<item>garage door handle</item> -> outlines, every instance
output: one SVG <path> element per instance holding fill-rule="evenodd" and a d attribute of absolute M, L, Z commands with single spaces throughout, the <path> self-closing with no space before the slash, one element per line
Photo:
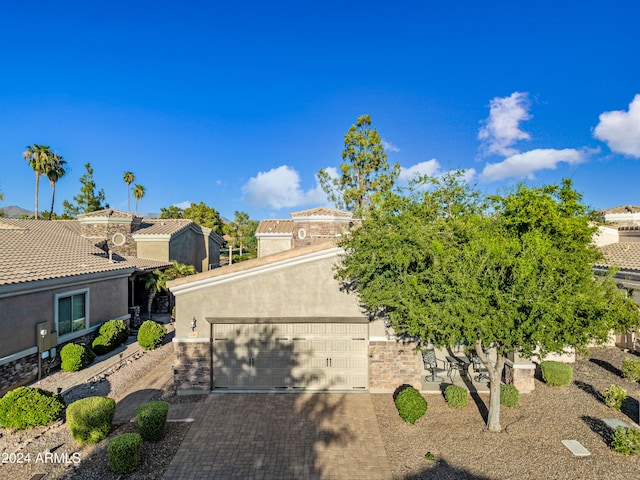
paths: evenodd
<path fill-rule="evenodd" d="M 357 341 L 363 341 L 367 339 L 365 338 L 352 338 L 352 340 Z"/>
<path fill-rule="evenodd" d="M 277 342 L 279 340 L 288 340 L 288 337 L 276 337 Z"/>
<path fill-rule="evenodd" d="M 294 341 L 299 340 L 297 341 L 301 340 L 305 340 L 307 338 L 303 337 L 294 337 L 293 339 Z"/>

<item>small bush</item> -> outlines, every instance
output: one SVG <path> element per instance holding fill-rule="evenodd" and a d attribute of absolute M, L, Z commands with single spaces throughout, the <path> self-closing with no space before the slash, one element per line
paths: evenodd
<path fill-rule="evenodd" d="M 115 411 L 115 400 L 106 397 L 94 396 L 81 399 L 70 404 L 66 413 L 67 423 L 74 439 L 80 443 L 97 443 L 105 438 L 109 434 Z"/>
<path fill-rule="evenodd" d="M 57 395 L 49 391 L 30 387 L 22 386 L 7 392 L 0 400 L 0 426 L 20 430 L 33 426 L 46 425 L 60 417 L 65 407 L 65 403 L 61 395 Z"/>
<path fill-rule="evenodd" d="M 61 368 L 66 371 L 75 372 L 84 368 L 91 364 L 95 358 L 95 353 L 84 344 L 78 344 L 68 343 L 60 350 L 61 362 Z"/>
<path fill-rule="evenodd" d="M 453 385 L 450 385 L 446 387 L 444 394 L 447 403 L 450 407 L 457 408 L 462 408 L 467 406 L 468 400 L 468 393 L 465 388 Z"/>
<path fill-rule="evenodd" d="M 613 384 L 612 384 L 602 392 L 606 406 L 616 410 L 620 410 L 623 404 L 627 397 L 627 392 L 622 388 Z"/>
<path fill-rule="evenodd" d="M 102 355 L 111 351 L 126 341 L 129 335 L 129 328 L 123 320 L 109 320 L 102 325 L 99 330 L 99 334 L 94 340 L 92 344 L 92 348 L 97 355 Z"/>
<path fill-rule="evenodd" d="M 139 328 L 137 339 L 140 346 L 145 350 L 152 350 L 160 346 L 162 343 L 167 331 L 166 327 L 150 320 L 146 320 Z"/>
<path fill-rule="evenodd" d="M 126 433 L 115 437 L 108 442 L 108 463 L 109 467 L 114 473 L 121 474 L 126 474 L 134 472 L 139 465 L 140 455 L 140 448 L 142 441 L 141 435 L 134 433 Z"/>
<path fill-rule="evenodd" d="M 551 386 L 565 386 L 571 383 L 573 374 L 573 370 L 570 365 L 556 361 L 543 361 L 540 365 L 542 377 L 545 383 Z"/>
<path fill-rule="evenodd" d="M 505 406 L 510 407 L 514 407 L 518 406 L 519 400 L 519 392 L 515 386 L 511 385 L 502 384 L 500 387 L 500 403 Z"/>
<path fill-rule="evenodd" d="M 632 427 L 617 427 L 612 437 L 611 448 L 617 452 L 626 455 L 637 455 L 640 451 L 640 431 Z"/>
<path fill-rule="evenodd" d="M 622 363 L 622 367 L 623 377 L 626 379 L 637 382 L 640 381 L 640 360 L 630 359 L 632 358 L 625 358 Z"/>
<path fill-rule="evenodd" d="M 146 441 L 158 441 L 164 438 L 169 405 L 167 402 L 159 401 L 153 401 L 140 405 L 136 410 L 136 421 L 142 438 Z"/>
<path fill-rule="evenodd" d="M 428 406 L 427 402 L 417 389 L 409 386 L 403 389 L 397 396 L 395 400 L 395 404 L 398 410 L 400 416 L 405 422 L 413 424 L 426 413 Z"/>

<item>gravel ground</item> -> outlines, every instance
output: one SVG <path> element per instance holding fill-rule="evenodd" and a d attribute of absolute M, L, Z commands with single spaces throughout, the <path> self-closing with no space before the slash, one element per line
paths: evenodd
<path fill-rule="evenodd" d="M 601 418 L 617 418 L 626 422 L 637 421 L 640 384 L 621 379 L 620 365 L 624 357 L 638 357 L 615 348 L 593 349 L 590 358 L 579 360 L 574 366 L 574 382 L 568 387 L 551 388 L 536 380 L 536 391 L 522 396 L 518 408 L 501 408 L 502 433 L 490 433 L 486 430 L 483 415 L 489 395 L 475 396 L 465 409 L 450 409 L 440 395 L 425 395 L 430 405 L 427 414 L 414 425 L 405 424 L 398 416 L 391 395 L 371 395 L 394 479 L 492 479 L 621 479 L 640 478 L 640 457 L 626 457 L 610 450 L 608 428 L 601 423 Z M 48 473 L 47 479 L 161 479 L 188 429 L 186 423 L 168 423 L 166 438 L 160 442 L 143 444 L 140 467 L 135 473 L 122 477 L 112 473 L 107 466 L 106 441 L 90 446 L 80 446 L 71 437 L 65 424 L 59 423 L 19 432 L 0 431 L 0 452 L 17 454 L 0 467 L 0 479 L 25 480 L 38 473 Z M 68 400 L 94 395 L 107 395 L 117 400 L 124 397 L 139 378 L 172 352 L 171 344 L 146 353 L 116 371 L 110 372 L 106 381 L 82 386 L 70 392 Z M 621 412 L 612 411 L 604 405 L 598 392 L 613 383 L 625 388 L 631 397 Z M 592 453 L 589 457 L 574 457 L 560 442 L 564 439 L 576 439 Z M 170 389 L 159 394 L 159 398 L 171 402 L 198 402 L 203 396 L 179 397 Z M 109 437 L 136 430 L 133 423 L 116 428 Z M 42 382 L 42 388 L 55 389 L 55 373 Z M 425 460 L 426 452 L 435 454 L 436 461 Z"/>
<path fill-rule="evenodd" d="M 640 457 L 627 457 L 609 449 L 609 429 L 599 420 L 605 418 L 617 418 L 628 423 L 638 421 L 638 400 L 640 396 L 640 384 L 622 379 L 620 370 L 622 359 L 628 357 L 639 358 L 616 348 L 592 349 L 591 358 L 579 360 L 574 366 L 574 382 L 566 387 L 549 387 L 537 380 L 534 393 L 520 395 L 520 406 L 513 408 L 501 407 L 502 433 L 491 433 L 486 430 L 482 413 L 488 403 L 488 395 L 474 396 L 465 409 L 453 409 L 447 406 L 441 395 L 424 395 L 429 404 L 427 414 L 413 425 L 405 424 L 397 414 L 391 395 L 372 395 L 374 405 L 394 479 L 546 479 L 588 479 L 607 480 L 640 478 Z M 625 404 L 621 413 L 607 408 L 598 393 L 612 383 L 624 387 L 631 398 Z M 590 457 L 574 457 L 560 441 L 564 439 L 577 440 L 592 453 Z M 435 462 L 424 459 L 427 452 L 435 454 Z"/>

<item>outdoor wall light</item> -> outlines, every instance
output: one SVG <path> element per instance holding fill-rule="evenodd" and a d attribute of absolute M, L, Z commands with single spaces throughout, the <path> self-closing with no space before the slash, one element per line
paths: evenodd
<path fill-rule="evenodd" d="M 192 317 L 191 324 L 190 322 L 192 332 L 194 332 L 196 327 L 196 318 L 194 317 Z"/>
<path fill-rule="evenodd" d="M 44 329 L 40 330 L 40 335 L 44 338 L 47 334 L 48 333 L 46 329 L 42 328 Z"/>

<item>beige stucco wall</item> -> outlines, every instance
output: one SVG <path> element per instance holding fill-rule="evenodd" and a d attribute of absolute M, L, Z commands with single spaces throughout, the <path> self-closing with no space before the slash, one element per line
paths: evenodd
<path fill-rule="evenodd" d="M 148 240 L 137 240 L 137 256 L 141 258 L 152 259 L 162 261 L 169 261 L 169 246 L 168 241 Z"/>
<path fill-rule="evenodd" d="M 275 237 L 257 236 L 258 242 L 258 257 L 264 257 L 273 254 L 289 250 L 292 248 L 292 236 L 281 236 Z"/>
<path fill-rule="evenodd" d="M 90 326 L 98 325 L 107 320 L 128 314 L 127 296 L 128 292 L 128 275 L 120 278 L 95 280 L 93 281 L 80 277 L 76 283 L 70 283 L 68 278 L 60 281 L 65 282 L 64 286 L 56 287 L 43 291 L 0 298 L 0 327 L 4 333 L 0 338 L 0 358 L 8 356 L 36 346 L 36 324 L 47 321 L 53 324 L 54 314 L 55 294 L 69 292 L 89 287 Z"/>
<path fill-rule="evenodd" d="M 339 282 L 333 278 L 334 274 L 333 266 L 337 259 L 337 256 L 309 261 L 298 259 L 279 266 L 269 265 L 229 275 L 223 275 L 211 278 L 209 284 L 204 284 L 196 290 L 184 292 L 170 288 L 176 299 L 176 337 L 188 337 L 191 318 L 196 317 L 198 337 L 208 339 L 210 332 L 206 318 L 290 318 L 329 319 L 333 317 L 351 317 L 366 318 L 355 294 L 348 294 L 340 290 Z"/>

